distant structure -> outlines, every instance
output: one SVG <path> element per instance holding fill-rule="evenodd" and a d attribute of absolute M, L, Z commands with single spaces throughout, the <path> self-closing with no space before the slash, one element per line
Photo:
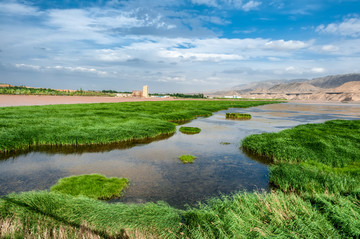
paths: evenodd
<path fill-rule="evenodd" d="M 6 88 L 7 87 L 14 87 L 12 85 L 8 84 L 0 84 L 0 87 Z"/>
<path fill-rule="evenodd" d="M 148 89 L 148 85 L 145 85 L 143 86 L 142 97 L 148 98 L 149 96 Z"/>
<path fill-rule="evenodd" d="M 133 90 L 135 91 L 132 91 L 132 97 L 142 97 L 142 91 L 137 90 Z"/>
<path fill-rule="evenodd" d="M 116 94 L 116 97 L 134 97 L 141 98 L 141 97 L 145 98 L 149 98 L 149 94 L 148 85 L 144 85 L 142 91 L 138 90 L 133 90 L 131 94 L 125 93 L 120 93 Z"/>

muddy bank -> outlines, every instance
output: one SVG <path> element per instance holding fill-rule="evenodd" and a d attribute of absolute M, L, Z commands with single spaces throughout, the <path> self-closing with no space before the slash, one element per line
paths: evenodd
<path fill-rule="evenodd" d="M 125 102 L 148 101 L 160 101 L 179 100 L 172 98 L 128 98 L 106 97 L 102 97 L 80 96 L 50 96 L 44 95 L 46 96 L 34 95 L 0 95 L 0 107 L 13 106 L 19 106 L 42 105 L 65 104 L 95 103 L 110 103 Z"/>

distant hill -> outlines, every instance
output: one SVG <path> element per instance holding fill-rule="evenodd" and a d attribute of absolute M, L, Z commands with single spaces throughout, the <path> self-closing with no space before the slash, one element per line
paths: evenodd
<path fill-rule="evenodd" d="M 291 100 L 320 101 L 346 102 L 355 101 L 360 101 L 360 74 L 354 74 L 335 75 L 311 79 L 277 80 L 265 81 L 239 85 L 235 86 L 230 90 L 218 91 L 207 95 L 218 97 L 234 95 L 245 98 L 261 98 L 270 99 L 279 98 Z"/>
<path fill-rule="evenodd" d="M 353 81 L 360 81 L 360 74 L 347 74 L 343 75 L 335 75 L 317 78 L 307 81 L 307 83 L 308 83 L 314 86 L 326 89 L 334 88 L 342 85 L 345 83 Z"/>
<path fill-rule="evenodd" d="M 301 92 L 301 93 L 306 92 L 319 92 L 321 89 L 318 87 L 317 87 L 305 82 L 296 82 L 294 83 L 285 84 L 281 84 L 271 87 L 272 88 L 268 89 L 268 92 L 280 93 L 284 93 Z"/>
<path fill-rule="evenodd" d="M 292 80 L 271 80 L 263 81 L 247 84 L 243 84 L 235 86 L 231 89 L 239 93 L 242 93 L 252 91 L 254 90 L 261 91 L 267 90 L 274 86 L 281 84 L 287 83 L 300 82 L 306 81 L 309 79 L 294 79 Z"/>
<path fill-rule="evenodd" d="M 352 82 L 348 82 L 340 86 L 333 89 L 334 92 L 360 92 L 360 81 L 350 81 Z"/>

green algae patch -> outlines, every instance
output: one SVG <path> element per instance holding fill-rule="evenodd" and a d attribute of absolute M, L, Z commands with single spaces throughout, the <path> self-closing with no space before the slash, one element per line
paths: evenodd
<path fill-rule="evenodd" d="M 192 155 L 182 155 L 178 158 L 185 164 L 193 163 L 194 161 L 197 157 Z"/>
<path fill-rule="evenodd" d="M 115 178 L 117 177 L 108 178 L 102 175 L 98 174 L 89 174 L 91 175 L 86 175 L 72 176 L 60 179 L 57 184 L 51 187 L 50 192 L 57 192 L 74 196 L 80 196 L 80 195 L 95 199 L 102 199 L 104 200 L 122 196 L 122 191 L 128 187 L 129 180 L 125 178 Z"/>
<path fill-rule="evenodd" d="M 240 113 L 226 113 L 226 119 L 244 120 L 246 120 L 251 119 L 251 115 L 250 114 Z"/>
<path fill-rule="evenodd" d="M 230 145 L 232 143 L 228 142 L 220 142 L 221 145 Z"/>
<path fill-rule="evenodd" d="M 201 129 L 197 127 L 181 127 L 180 126 L 179 131 L 185 134 L 197 134 L 201 132 Z"/>

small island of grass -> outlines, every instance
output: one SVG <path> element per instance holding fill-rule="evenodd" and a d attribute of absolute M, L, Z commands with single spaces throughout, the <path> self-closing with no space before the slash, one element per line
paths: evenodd
<path fill-rule="evenodd" d="M 194 161 L 197 157 L 192 155 L 181 155 L 179 158 L 184 164 L 193 163 Z"/>
<path fill-rule="evenodd" d="M 242 113 L 226 113 L 226 119 L 231 119 L 242 120 L 251 119 L 251 115 L 250 114 Z"/>
<path fill-rule="evenodd" d="M 72 176 L 60 179 L 57 184 L 51 187 L 50 192 L 59 192 L 64 194 L 68 194 L 74 196 L 78 196 L 80 195 L 95 199 L 110 199 L 115 197 L 119 197 L 122 195 L 122 191 L 128 186 L 129 180 L 125 178 L 115 178 L 117 177 L 108 178 L 102 175 L 98 174 L 93 174 L 89 175 Z"/>
<path fill-rule="evenodd" d="M 185 134 L 197 134 L 201 132 L 201 129 L 197 127 L 181 127 L 180 126 L 179 131 Z"/>

